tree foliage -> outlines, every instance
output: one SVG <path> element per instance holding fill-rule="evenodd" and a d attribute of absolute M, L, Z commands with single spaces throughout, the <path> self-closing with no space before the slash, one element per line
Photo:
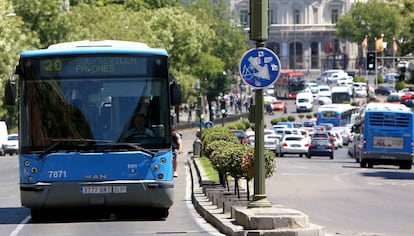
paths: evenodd
<path fill-rule="evenodd" d="M 16 1 L 14 7 L 16 14 L 22 18 L 24 22 L 24 26 L 32 32 L 37 34 L 40 41 L 40 47 L 45 47 L 51 44 L 66 40 L 69 26 L 70 26 L 70 22 L 66 16 L 68 12 L 68 8 L 63 4 L 64 2 L 60 0 L 40 0 L 38 1 Z"/>
<path fill-rule="evenodd" d="M 401 24 L 401 18 L 398 9 L 383 1 L 375 0 L 373 1 L 367 1 L 366 3 L 358 2 L 354 5 L 352 7 L 350 11 L 340 18 L 336 25 L 337 29 L 337 36 L 344 38 L 359 45 L 366 35 L 368 36 L 368 46 L 369 50 L 373 50 L 375 46 L 374 37 L 380 38 L 382 33 L 386 38 L 383 42 L 387 41 L 391 42 L 393 37 L 397 39 L 402 29 Z"/>
<path fill-rule="evenodd" d="M 404 42 L 400 45 L 400 49 L 401 55 L 405 55 L 413 52 L 414 44 L 414 1 L 410 0 L 403 0 L 403 6 L 400 10 L 401 14 L 401 16 L 403 19 L 403 27 L 400 39 Z"/>
<path fill-rule="evenodd" d="M 0 77 L 3 81 L 9 78 L 18 60 L 20 52 L 24 49 L 32 49 L 38 47 L 38 42 L 36 34 L 23 26 L 24 23 L 21 17 L 15 13 L 10 1 L 0 1 L 0 51 L 2 52 L 0 58 Z M 9 128 L 17 127 L 17 107 L 13 106 L 7 106 L 5 107 L 1 106 L 0 113 L 0 119 L 5 120 L 9 127 Z M 0 94 L 4 94 L 4 87 L 0 86 Z M 3 103 L 1 99 L 0 104 Z"/>

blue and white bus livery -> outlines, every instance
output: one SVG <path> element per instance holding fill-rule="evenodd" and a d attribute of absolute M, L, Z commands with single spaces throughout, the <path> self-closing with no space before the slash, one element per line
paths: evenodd
<path fill-rule="evenodd" d="M 106 40 L 108 41 L 83 41 L 55 44 L 46 49 L 22 52 L 15 73 L 20 77 L 17 84 L 12 77 L 7 82 L 5 88 L 5 103 L 10 105 L 14 103 L 18 93 L 19 113 L 19 130 L 20 144 L 19 157 L 21 202 L 23 206 L 31 209 L 32 218 L 40 217 L 47 211 L 74 208 L 124 209 L 151 208 L 159 213 L 161 218 L 167 217 L 169 209 L 173 203 L 174 191 L 171 140 L 171 122 L 170 107 L 181 103 L 181 94 L 179 85 L 168 72 L 168 55 L 165 49 L 154 49 L 143 43 Z M 146 126 L 154 132 L 154 137 L 136 136 L 131 140 L 125 141 L 126 132 L 133 126 L 133 118 L 137 113 L 146 115 Z"/>
<path fill-rule="evenodd" d="M 371 168 L 375 165 L 394 165 L 399 166 L 400 169 L 411 169 L 414 155 L 414 114 L 409 108 L 402 104 L 380 103 L 369 103 L 362 114 L 363 116 L 361 130 L 363 134 L 362 152 L 360 152 L 360 155 L 357 160 L 362 168 L 368 167 Z"/>

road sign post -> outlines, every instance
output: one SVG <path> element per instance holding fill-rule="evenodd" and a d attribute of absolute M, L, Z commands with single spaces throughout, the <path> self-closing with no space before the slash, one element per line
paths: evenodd
<path fill-rule="evenodd" d="M 259 48 L 252 49 L 246 52 L 241 59 L 239 67 L 239 71 L 242 78 L 248 85 L 255 89 L 255 107 L 254 111 L 255 135 L 254 169 L 254 193 L 253 200 L 248 204 L 248 208 L 269 207 L 273 206 L 268 200 L 265 193 L 265 169 L 264 146 L 264 119 L 263 115 L 264 109 L 264 104 L 263 89 L 273 84 L 278 79 L 280 71 L 280 61 L 277 55 L 269 49 L 262 47 L 257 47 Z"/>

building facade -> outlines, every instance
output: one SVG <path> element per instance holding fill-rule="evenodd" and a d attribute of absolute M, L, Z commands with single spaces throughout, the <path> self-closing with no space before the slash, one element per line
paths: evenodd
<path fill-rule="evenodd" d="M 308 71 L 332 69 L 358 70 L 359 66 L 358 59 L 358 45 L 336 37 L 336 23 L 340 17 L 346 13 L 351 8 L 354 3 L 362 1 L 354 0 L 269 0 L 269 38 L 265 43 L 266 47 L 272 49 L 279 57 L 283 68 Z M 239 24 L 248 31 L 250 26 L 249 11 L 249 0 L 230 0 L 230 8 L 239 15 Z"/>

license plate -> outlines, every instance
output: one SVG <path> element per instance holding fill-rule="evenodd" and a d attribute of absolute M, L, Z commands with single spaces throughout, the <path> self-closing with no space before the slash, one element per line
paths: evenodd
<path fill-rule="evenodd" d="M 295 147 L 300 147 L 302 145 L 297 144 L 293 144 L 290 146 Z"/>
<path fill-rule="evenodd" d="M 126 186 L 82 186 L 81 189 L 81 193 L 84 194 L 100 194 L 117 193 L 126 193 L 127 191 Z"/>

